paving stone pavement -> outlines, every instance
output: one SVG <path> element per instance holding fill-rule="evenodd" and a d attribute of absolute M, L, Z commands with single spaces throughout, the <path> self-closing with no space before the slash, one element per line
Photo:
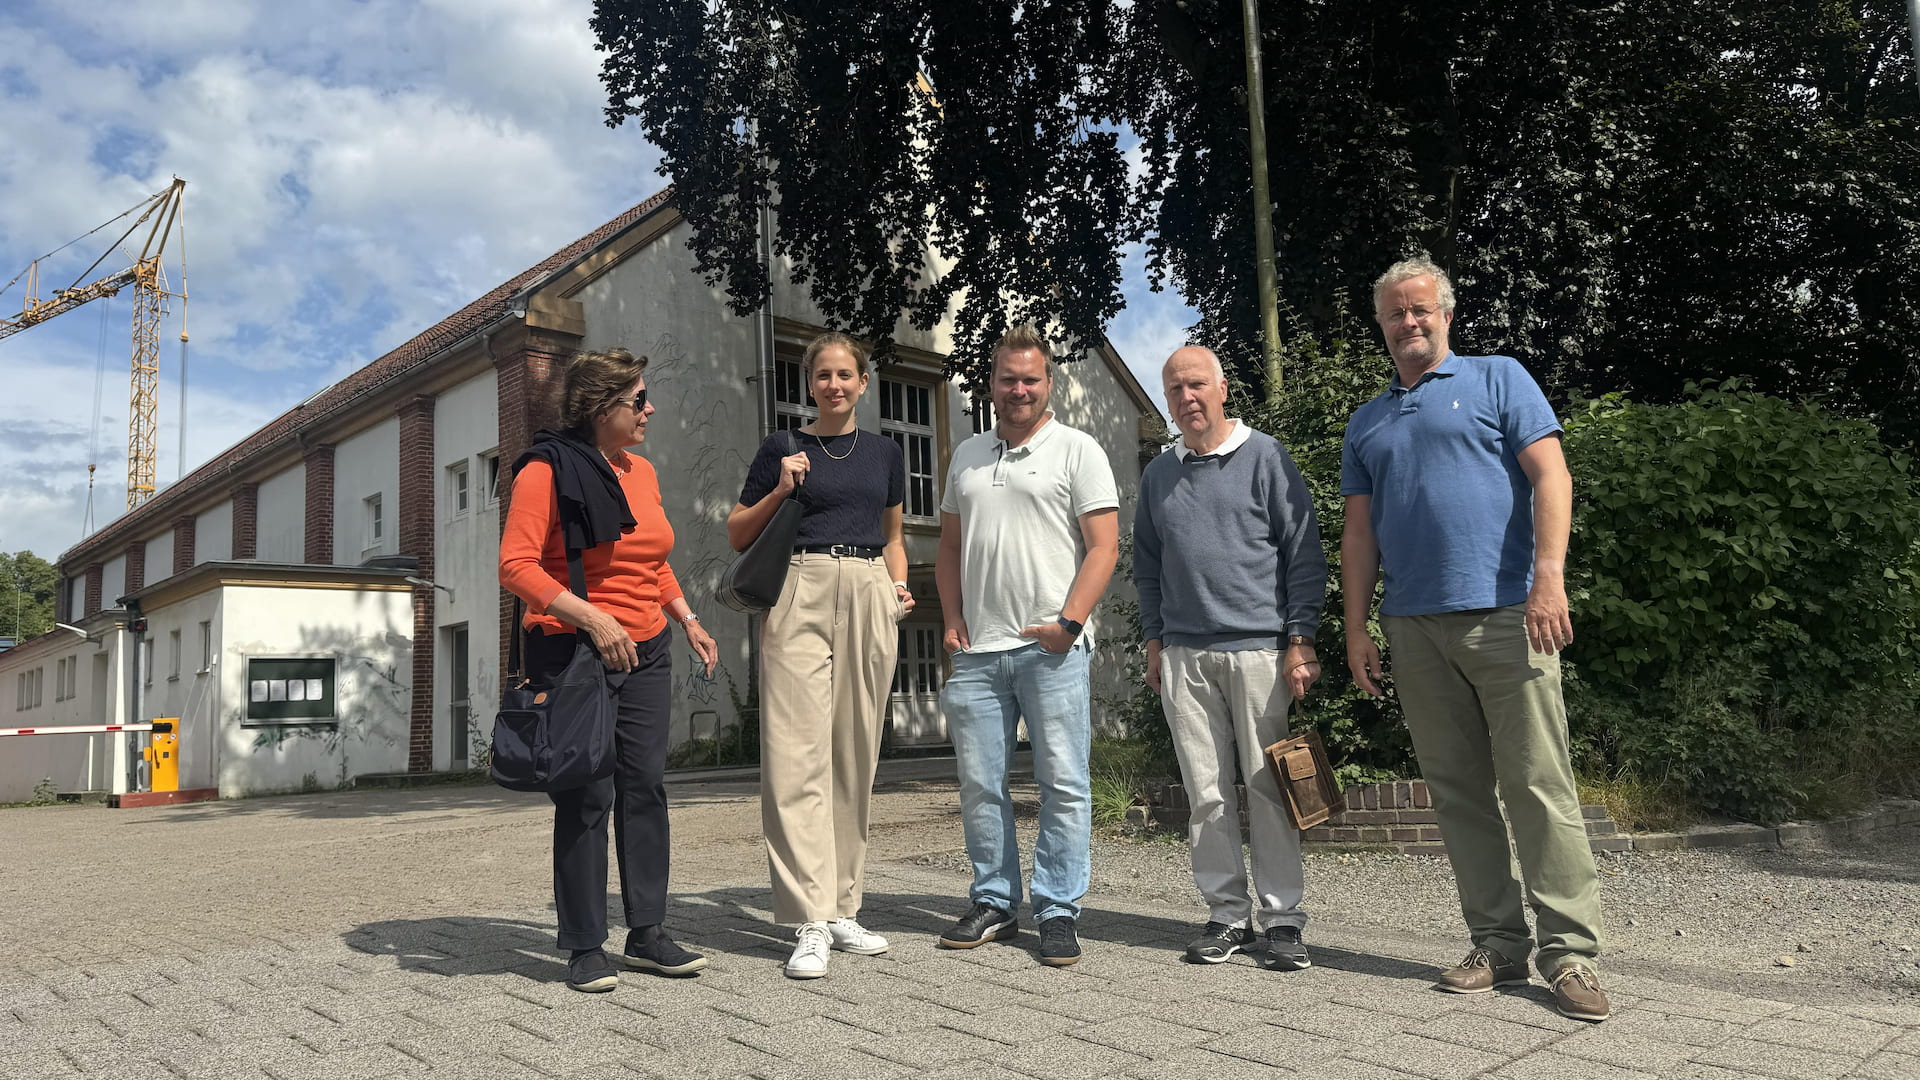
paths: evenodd
<path fill-rule="evenodd" d="M 0 901 L 24 917 L 0 935 L 0 1077 L 863 1077 L 1072 1078 L 1293 1077 L 1920 1077 L 1920 1006 L 1772 1000 L 1731 991 L 1706 973 L 1608 970 L 1616 1017 L 1596 1026 L 1554 1014 L 1544 987 L 1468 997 L 1433 992 L 1434 961 L 1452 961 L 1461 943 L 1344 929 L 1321 917 L 1308 932 L 1316 966 L 1299 973 L 1264 972 L 1242 957 L 1214 968 L 1185 965 L 1179 954 L 1205 912 L 1089 896 L 1081 926 L 1086 959 L 1064 970 L 1039 966 L 1031 922 L 1016 941 L 962 952 L 935 948 L 934 937 L 959 913 L 965 880 L 911 862 L 928 829 L 890 843 L 879 829 L 862 920 L 894 943 L 884 957 L 834 956 L 828 978 L 797 983 L 781 976 L 792 930 L 773 925 L 751 785 L 677 786 L 675 882 L 668 927 L 714 960 L 702 975 L 676 980 L 631 972 L 610 995 L 568 992 L 543 881 L 545 803 L 483 789 L 258 800 L 207 811 L 0 811 L 10 870 Z M 877 818 L 901 826 L 950 818 L 951 792 L 934 783 L 881 795 Z"/>

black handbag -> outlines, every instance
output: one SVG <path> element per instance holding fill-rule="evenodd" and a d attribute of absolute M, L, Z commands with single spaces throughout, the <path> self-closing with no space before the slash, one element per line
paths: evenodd
<path fill-rule="evenodd" d="M 506 681 L 494 727 L 490 770 L 493 781 L 510 790 L 549 792 L 574 790 L 614 774 L 616 762 L 614 746 L 618 686 L 586 633 L 577 632 L 574 652 L 566 666 L 550 678 L 535 680 L 526 674 L 523 663 L 520 605 L 516 602 Z M 568 558 L 572 591 L 584 600 L 587 594 L 580 552 L 569 549 Z"/>
<path fill-rule="evenodd" d="M 749 615 L 769 611 L 778 601 L 787 575 L 802 517 L 799 492 L 797 488 L 778 508 L 749 548 L 737 555 L 724 574 L 717 591 L 719 601 L 734 611 Z M 791 430 L 785 432 L 788 457 L 800 450 Z"/>

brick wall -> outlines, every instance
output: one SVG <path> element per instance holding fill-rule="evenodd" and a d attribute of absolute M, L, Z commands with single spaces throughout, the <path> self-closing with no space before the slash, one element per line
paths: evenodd
<path fill-rule="evenodd" d="M 551 422 L 550 403 L 552 392 L 568 358 L 579 346 L 580 338 L 551 332 L 536 332 L 514 350 L 495 358 L 501 495 L 499 520 L 502 530 L 509 510 L 513 465 L 530 444 L 533 432 Z M 508 672 L 507 658 L 512 635 L 515 598 L 503 588 L 499 592 L 499 636 L 498 671 Z"/>
<path fill-rule="evenodd" d="M 130 595 L 140 590 L 145 585 L 145 572 L 146 540 L 135 540 L 129 542 L 125 550 L 125 575 L 124 588 L 125 594 Z"/>
<path fill-rule="evenodd" d="M 403 402 L 397 410 L 400 425 L 397 524 L 398 552 L 418 558 L 418 577 L 431 582 L 435 571 L 436 513 L 435 399 L 430 395 L 417 395 Z M 433 763 L 434 671 L 436 642 L 435 590 L 431 585 L 414 585 L 413 595 L 412 685 L 408 761 L 408 772 L 430 772 Z"/>
<path fill-rule="evenodd" d="M 103 564 L 96 562 L 88 565 L 85 572 L 84 602 L 82 616 L 89 616 L 98 612 L 102 609 L 103 574 L 104 570 Z"/>
<path fill-rule="evenodd" d="M 173 557 L 171 573 L 177 575 L 191 569 L 195 564 L 196 517 L 192 515 L 183 515 L 173 520 Z"/>
<path fill-rule="evenodd" d="M 237 560 L 257 558 L 258 483 L 243 483 L 233 487 L 230 493 L 232 505 L 231 530 L 231 558 Z"/>
<path fill-rule="evenodd" d="M 303 561 L 308 564 L 329 565 L 334 562 L 334 448 L 331 444 L 306 447 L 303 457 L 305 466 L 304 550 Z"/>

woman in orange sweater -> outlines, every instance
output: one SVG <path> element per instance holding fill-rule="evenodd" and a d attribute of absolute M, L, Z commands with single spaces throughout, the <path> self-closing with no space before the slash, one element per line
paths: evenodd
<path fill-rule="evenodd" d="M 618 692 L 615 775 L 575 790 L 550 793 L 555 809 L 553 860 L 559 947 L 569 951 L 568 986 L 586 992 L 610 991 L 617 985 L 617 971 L 605 953 L 608 813 L 617 817 L 616 848 L 628 933 L 622 959 L 625 966 L 670 975 L 691 975 L 707 965 L 707 958 L 678 946 L 662 931 L 669 866 L 669 827 L 664 779 L 672 685 L 670 618 L 682 624 L 690 645 L 711 675 L 718 650 L 685 600 L 668 561 L 674 540 L 651 463 L 625 450 L 642 442 L 653 408 L 646 399 L 645 358 L 617 349 L 577 355 L 566 367 L 559 398 L 560 430 L 542 430 L 518 462 L 501 544 L 500 581 L 526 603 L 526 667 L 537 678 L 565 668 L 581 632 L 588 634 Z M 579 551 L 586 596 L 569 589 L 568 549 Z"/>

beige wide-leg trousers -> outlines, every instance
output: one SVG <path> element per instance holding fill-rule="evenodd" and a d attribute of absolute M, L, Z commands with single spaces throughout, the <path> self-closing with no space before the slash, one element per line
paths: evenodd
<path fill-rule="evenodd" d="M 884 718 L 898 650 L 897 622 L 905 615 L 883 560 L 796 553 L 779 600 L 764 620 L 761 638 L 761 726 L 762 814 L 777 921 L 794 924 L 855 916 L 861 908 L 871 794 Z"/>

